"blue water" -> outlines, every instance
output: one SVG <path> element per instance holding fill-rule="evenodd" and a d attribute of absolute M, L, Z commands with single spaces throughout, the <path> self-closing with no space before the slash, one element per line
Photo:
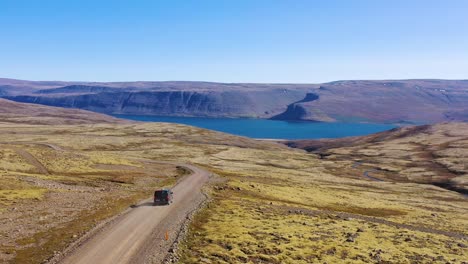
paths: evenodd
<path fill-rule="evenodd" d="M 284 121 L 260 119 L 250 119 L 242 118 L 238 119 L 222 118 L 183 117 L 152 116 L 135 115 L 113 115 L 117 117 L 132 120 L 151 122 L 165 122 L 183 124 L 239 135 L 254 138 L 277 139 L 306 139 L 329 138 L 337 138 L 351 136 L 365 135 L 391 129 L 397 126 L 386 124 L 356 123 L 327 123 L 300 121 Z"/>

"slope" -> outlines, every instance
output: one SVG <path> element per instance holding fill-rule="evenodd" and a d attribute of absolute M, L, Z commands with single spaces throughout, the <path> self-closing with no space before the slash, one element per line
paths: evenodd
<path fill-rule="evenodd" d="M 285 142 L 288 146 L 305 149 L 310 152 L 320 154 L 324 160 L 333 161 L 337 169 L 352 167 L 356 170 L 341 170 L 341 175 L 355 178 L 360 177 L 356 171 L 367 171 L 375 178 L 387 181 L 398 182 L 411 182 L 432 184 L 464 193 L 468 193 L 468 123 L 443 123 L 441 124 L 397 128 L 392 130 L 367 136 L 338 139 L 312 140 L 304 140 Z"/>
<path fill-rule="evenodd" d="M 24 103 L 18 103 L 13 101 L 2 99 L 0 97 L 0 121 L 7 122 L 35 124 L 83 124 L 106 123 L 127 123 L 127 121 L 115 118 L 109 116 L 88 111 L 73 109 L 68 109 Z"/>

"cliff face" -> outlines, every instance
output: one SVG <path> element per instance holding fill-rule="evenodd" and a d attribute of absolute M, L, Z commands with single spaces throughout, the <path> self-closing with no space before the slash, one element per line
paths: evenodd
<path fill-rule="evenodd" d="M 34 82 L 5 79 L 0 79 L 0 96 L 10 100 L 56 106 L 85 109 L 108 114 L 130 114 L 182 116 L 229 117 L 246 117 L 269 118 L 281 120 L 306 120 L 332 122 L 337 121 L 360 121 L 394 123 L 427 123 L 447 121 L 468 121 L 468 81 L 458 80 L 411 80 L 389 81 L 340 81 L 322 84 L 239 84 L 199 82 L 139 82 L 117 83 L 92 83 Z"/>
<path fill-rule="evenodd" d="M 122 91 L 125 89 L 100 86 L 78 85 L 69 85 L 71 86 L 59 87 L 61 88 L 44 89 L 38 90 L 33 93 L 38 94 L 85 94 L 92 93 L 113 92 L 117 92 Z"/>
<path fill-rule="evenodd" d="M 304 95 L 304 91 L 272 90 L 266 91 L 254 91 L 250 92 L 244 91 L 179 91 L 125 92 L 110 93 L 108 92 L 90 94 L 51 96 L 28 95 L 24 96 L 6 97 L 6 98 L 22 102 L 36 103 L 45 105 L 85 109 L 102 113 L 123 114 L 160 115 L 223 117 L 256 117 L 267 118 L 284 111 L 289 102 L 302 98 Z"/>
<path fill-rule="evenodd" d="M 282 113 L 278 115 L 272 117 L 272 119 L 279 120 L 303 120 L 308 118 L 308 109 L 302 105 L 302 103 L 311 102 L 319 99 L 319 95 L 312 93 L 307 93 L 305 97 L 301 100 L 288 105 L 287 110 Z M 309 118 L 309 119 L 317 121 L 322 121 L 317 118 Z"/>

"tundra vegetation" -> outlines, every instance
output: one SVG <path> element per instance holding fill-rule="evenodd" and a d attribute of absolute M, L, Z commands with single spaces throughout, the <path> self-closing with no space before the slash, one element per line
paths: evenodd
<path fill-rule="evenodd" d="M 468 259 L 468 200 L 460 194 L 433 185 L 409 182 L 376 181 L 363 177 L 361 168 L 353 168 L 353 163 L 334 162 L 298 149 L 291 149 L 277 143 L 260 141 L 186 126 L 162 123 L 108 123 L 68 125 L 19 124 L 4 119 L 0 125 L 0 261 L 14 263 L 40 263 L 56 254 L 102 220 L 114 215 L 143 198 L 148 197 L 154 188 L 171 185 L 186 172 L 174 166 L 157 161 L 187 162 L 206 168 L 217 175 L 217 179 L 205 188 L 210 197 L 208 204 L 196 214 L 178 253 L 181 263 L 333 263 L 341 262 L 364 263 L 461 263 Z"/>

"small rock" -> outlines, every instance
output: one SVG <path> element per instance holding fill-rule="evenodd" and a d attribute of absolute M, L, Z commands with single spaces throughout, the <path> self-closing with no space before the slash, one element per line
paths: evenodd
<path fill-rule="evenodd" d="M 336 254 L 336 250 L 337 251 L 335 247 L 334 247 L 330 249 L 328 249 L 325 253 L 325 254 L 330 255 L 332 256 Z"/>
<path fill-rule="evenodd" d="M 357 232 L 364 232 L 364 229 L 363 228 L 359 228 L 358 227 Z"/>
<path fill-rule="evenodd" d="M 358 236 L 358 233 L 347 233 L 346 236 L 347 237 L 345 241 L 348 242 L 355 242 L 355 240 Z"/>

